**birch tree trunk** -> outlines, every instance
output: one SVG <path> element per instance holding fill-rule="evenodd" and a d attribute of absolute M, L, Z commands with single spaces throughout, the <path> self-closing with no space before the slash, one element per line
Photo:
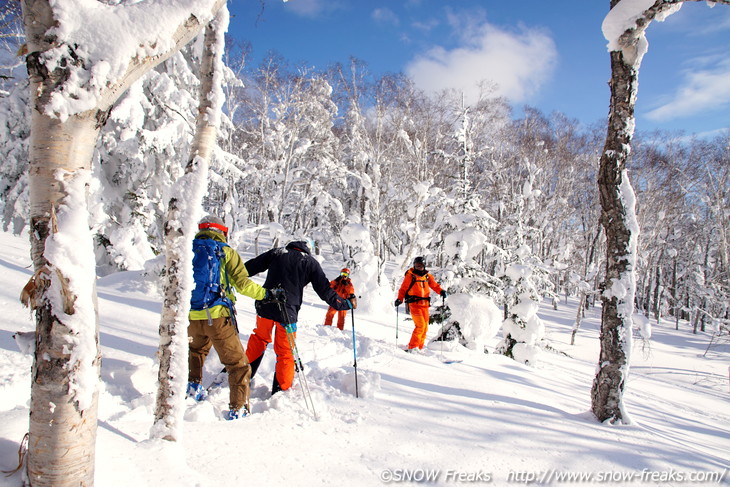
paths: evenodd
<path fill-rule="evenodd" d="M 626 171 L 626 162 L 629 156 L 634 127 L 634 109 L 638 79 L 638 71 L 636 39 L 632 38 L 634 44 L 621 51 L 611 51 L 610 108 L 606 141 L 600 160 L 598 183 L 601 207 L 601 222 L 606 234 L 607 255 L 605 279 L 602 285 L 602 316 L 600 336 L 601 347 L 597 373 L 592 386 L 592 411 L 599 421 L 629 422 L 623 403 L 623 393 L 629 370 L 629 356 L 631 348 L 633 303 L 635 290 L 636 243 L 638 228 L 632 228 L 636 221 L 634 203 L 626 198 L 634 195 Z M 612 9 L 620 0 L 611 0 Z"/>
<path fill-rule="evenodd" d="M 90 486 L 94 484 L 95 447 L 100 360 L 93 241 L 89 226 L 86 196 L 93 152 L 100 129 L 105 122 L 111 106 L 130 85 L 147 71 L 173 54 L 199 31 L 201 25 L 193 15 L 175 33 L 177 44 L 171 51 L 151 57 L 134 59 L 123 77 L 105 88 L 95 108 L 62 119 L 47 109 L 48 102 L 69 78 L 69 72 L 83 65 L 83 56 L 77 45 L 66 45 L 69 61 L 51 70 L 42 62 L 44 52 L 60 47 L 58 39 L 46 32 L 63 20 L 55 19 L 50 0 L 23 0 L 23 14 L 28 52 L 26 60 L 29 74 L 32 103 L 29 173 L 31 253 L 35 274 L 24 290 L 23 301 L 34 309 L 36 322 L 36 348 L 32 370 L 31 401 L 27 466 L 28 483 L 32 486 Z"/>
<path fill-rule="evenodd" d="M 169 204 L 164 230 L 165 238 L 166 270 L 163 308 L 159 325 L 160 343 L 158 353 L 160 361 L 154 423 L 151 433 L 151 437 L 174 441 L 182 439 L 182 424 L 184 409 L 184 399 L 188 369 L 188 315 L 193 284 L 192 271 L 192 240 L 195 233 L 195 226 L 207 184 L 208 166 L 215 144 L 223 98 L 221 85 L 222 59 L 224 47 L 224 36 L 229 20 L 227 7 L 222 7 L 214 20 L 206 27 L 200 73 L 201 85 L 196 130 L 185 175 L 176 184 Z"/>
<path fill-rule="evenodd" d="M 602 213 L 601 222 L 606 232 L 607 250 L 606 272 L 601 299 L 603 306 L 600 338 L 601 348 L 597 374 L 592 385 L 592 411 L 599 420 L 614 423 L 630 423 L 623 405 L 623 393 L 629 370 L 629 358 L 631 350 L 632 318 L 634 307 L 637 238 L 639 229 L 636 220 L 634 195 L 626 170 L 626 162 L 630 153 L 635 121 L 634 110 L 636 100 L 639 68 L 647 46 L 644 33 L 653 19 L 661 19 L 676 11 L 684 0 L 658 0 L 636 17 L 632 27 L 626 29 L 616 41 L 619 46 L 611 52 L 610 108 L 606 141 L 600 161 L 598 183 Z M 621 0 L 610 0 L 612 10 Z M 716 3 L 730 4 L 730 0 L 716 0 Z"/>
<path fill-rule="evenodd" d="M 574 345 L 576 335 L 581 325 L 581 320 L 584 313 L 584 304 L 586 300 L 586 293 L 583 291 L 581 291 L 579 296 L 578 305 L 575 322 L 572 329 L 571 336 L 570 345 Z"/>
<path fill-rule="evenodd" d="M 81 390 L 79 383 L 91 378 L 98 382 L 100 371 L 100 357 L 95 292 L 92 281 L 83 282 L 86 277 L 94 275 L 95 265 L 91 235 L 85 215 L 85 189 L 90 173 L 91 157 L 100 126 L 98 120 L 89 113 L 71 118 L 64 123 L 43 116 L 35 106 L 32 115 L 29 178 L 31 251 L 35 272 L 34 306 L 36 322 L 36 347 L 32 370 L 32 378 L 27 472 L 30 484 L 36 486 L 93 485 L 93 465 L 96 430 L 98 391 L 94 383 L 91 390 Z M 43 82 L 36 73 L 31 72 L 31 91 Z M 86 235 L 87 242 L 78 242 L 67 235 Z M 77 256 L 74 264 L 63 262 L 69 256 Z M 89 294 L 81 296 L 80 289 L 91 290 Z"/>
<path fill-rule="evenodd" d="M 575 345 L 575 338 L 577 333 L 580 328 L 582 319 L 585 315 L 585 311 L 589 305 L 588 297 L 591 288 L 589 283 L 596 279 L 597 273 L 596 268 L 595 257 L 599 239 L 603 228 L 599 225 L 589 247 L 589 251 L 586 259 L 586 263 L 584 271 L 584 281 L 579 284 L 579 287 L 584 285 L 586 289 L 580 289 L 579 300 L 576 318 L 571 334 L 571 345 Z M 592 291 L 590 295 L 596 295 Z"/>
<path fill-rule="evenodd" d="M 651 310 L 658 324 L 661 317 L 661 301 L 663 293 L 663 279 L 662 266 L 665 250 L 663 246 L 657 260 L 654 279 L 654 285 Z"/>

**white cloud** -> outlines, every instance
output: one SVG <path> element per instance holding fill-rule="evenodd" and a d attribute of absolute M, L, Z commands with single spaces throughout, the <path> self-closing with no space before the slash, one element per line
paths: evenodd
<path fill-rule="evenodd" d="M 497 95 L 503 96 L 514 102 L 524 102 L 539 90 L 542 85 L 551 75 L 557 60 L 557 51 L 552 38 L 542 31 L 523 29 L 518 33 L 508 31 L 487 23 L 478 26 L 470 25 L 465 30 L 452 22 L 453 27 L 460 33 L 461 45 L 451 50 L 438 46 L 417 57 L 406 66 L 405 71 L 418 86 L 427 91 L 434 91 L 451 88 L 463 91 L 469 101 L 475 101 L 480 92 L 478 86 L 482 81 L 494 82 L 497 87 Z"/>
<path fill-rule="evenodd" d="M 317 18 L 328 13 L 342 8 L 339 2 L 330 0 L 294 0 L 286 2 L 286 8 L 299 16 L 311 18 Z"/>
<path fill-rule="evenodd" d="M 686 73 L 683 80 L 670 101 L 657 108 L 650 111 L 646 114 L 647 118 L 656 121 L 665 121 L 695 115 L 699 113 L 727 108 L 730 103 L 730 60 L 725 60 L 720 66 L 713 70 L 697 70 Z"/>
<path fill-rule="evenodd" d="M 399 25 L 399 18 L 391 9 L 387 8 L 375 8 L 371 14 L 371 17 L 376 23 L 381 24 Z"/>

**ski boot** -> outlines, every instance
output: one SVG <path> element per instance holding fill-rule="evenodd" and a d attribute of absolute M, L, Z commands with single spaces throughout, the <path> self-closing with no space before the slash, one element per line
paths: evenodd
<path fill-rule="evenodd" d="M 207 390 L 199 383 L 195 382 L 188 382 L 187 388 L 186 397 L 190 397 L 199 402 L 205 400 L 208 396 Z"/>

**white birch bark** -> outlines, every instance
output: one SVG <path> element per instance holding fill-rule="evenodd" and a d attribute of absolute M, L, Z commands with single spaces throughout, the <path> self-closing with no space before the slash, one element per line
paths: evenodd
<path fill-rule="evenodd" d="M 160 361 L 154 423 L 151 433 L 151 437 L 174 441 L 182 440 L 182 424 L 184 409 L 184 398 L 187 380 L 188 338 L 187 332 L 189 305 L 193 285 L 192 274 L 192 240 L 195 233 L 195 225 L 207 184 L 208 165 L 214 149 L 223 97 L 221 85 L 222 59 L 224 44 L 223 37 L 228 25 L 228 10 L 224 7 L 219 10 L 215 20 L 206 27 L 200 72 L 201 88 L 195 135 L 191 148 L 191 156 L 184 175 L 173 190 L 165 223 L 166 276 L 164 286 L 164 300 L 159 329 L 160 339 L 158 354 Z"/>
<path fill-rule="evenodd" d="M 51 43 L 59 41 L 46 33 L 57 23 L 50 0 L 23 0 L 23 13 L 28 53 L 26 61 L 31 81 L 32 110 L 29 169 L 31 240 L 31 253 L 36 274 L 25 290 L 28 304 L 36 311 L 36 349 L 32 372 L 30 427 L 27 460 L 27 478 L 31 486 L 89 486 L 94 484 L 95 445 L 100 358 L 94 277 L 94 257 L 84 187 L 90 173 L 92 156 L 100 128 L 104 124 L 110 107 L 129 85 L 150 69 L 170 56 L 197 33 L 201 26 L 197 18 L 190 16 L 177 30 L 175 48 L 156 56 L 132 60 L 125 75 L 104 89 L 95 108 L 60 119 L 47 109 L 48 100 L 63 84 L 69 69 L 78 69 L 78 64 L 65 66 L 49 71 L 41 61 L 44 52 L 59 47 Z M 88 239 L 78 243 L 72 237 L 88 233 Z M 76 47 L 68 45 L 69 53 Z"/>

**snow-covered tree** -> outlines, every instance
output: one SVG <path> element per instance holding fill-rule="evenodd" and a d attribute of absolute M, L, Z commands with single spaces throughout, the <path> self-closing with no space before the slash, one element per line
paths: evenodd
<path fill-rule="evenodd" d="M 338 108 L 331 100 L 332 88 L 323 75 L 303 69 L 296 73 L 288 73 L 285 66 L 274 57 L 269 57 L 247 82 L 248 97 L 242 115 L 242 142 L 247 147 L 241 155 L 255 171 L 251 173 L 240 192 L 249 207 L 256 208 L 250 219 L 256 224 L 274 222 L 284 225 L 291 234 L 312 234 L 317 238 L 328 239 L 339 232 L 344 215 L 342 204 L 345 176 L 344 168 L 338 158 L 338 139 L 332 131 Z"/>
<path fill-rule="evenodd" d="M 0 117 L 7 122 L 0 124 L 0 157 L 4 163 L 0 167 L 0 215 L 3 230 L 19 234 L 27 227 L 27 217 L 29 213 L 28 186 L 28 156 L 30 132 L 30 112 L 28 100 L 29 94 L 28 84 L 26 76 L 20 76 L 15 84 L 7 83 L 5 89 L 0 90 Z"/>
<path fill-rule="evenodd" d="M 101 275 L 121 270 L 138 270 L 163 250 L 162 229 L 170 185 L 182 175 L 193 135 L 200 83 L 197 74 L 202 48 L 202 35 L 195 41 L 143 76 L 127 90 L 113 106 L 94 152 L 93 177 L 90 189 L 91 224 L 95 235 L 97 269 Z M 4 156 L 0 174 L 1 199 L 0 208 L 4 228 L 19 233 L 28 226 L 27 154 L 30 128 L 26 66 L 16 67 L 8 61 L 8 77 L 0 77 L 0 112 L 6 116 L 7 123 L 0 127 L 0 151 Z M 210 187 L 206 197 L 206 205 L 224 209 L 222 214 L 229 215 L 237 206 L 234 182 L 246 176 L 239 168 L 245 165 L 232 154 L 216 149 L 216 156 L 212 162 Z M 233 85 L 241 84 L 230 70 L 224 70 L 226 84 Z M 222 117 L 223 141 L 232 130 L 229 119 Z M 15 53 L 5 52 L 6 45 L 0 42 L 0 59 L 13 58 Z"/>
<path fill-rule="evenodd" d="M 187 381 L 188 316 L 190 297 L 194 288 L 192 272 L 192 242 L 202 207 L 203 194 L 207 185 L 208 162 L 214 150 L 223 100 L 222 84 L 223 70 L 221 61 L 224 49 L 224 34 L 230 21 L 226 6 L 219 9 L 214 20 L 206 25 L 200 71 L 201 84 L 195 133 L 185 173 L 172 189 L 164 228 L 166 267 L 164 283 L 164 299 L 160 322 L 160 340 L 158 355 L 160 361 L 154 422 L 151 437 L 175 441 L 181 439 L 185 389 Z"/>
<path fill-rule="evenodd" d="M 291 180 L 283 199 L 285 212 L 293 232 L 312 235 L 317 240 L 330 240 L 338 233 L 345 218 L 342 201 L 351 196 L 346 192 L 346 169 L 338 159 L 339 152 L 338 148 L 339 142 L 333 131 L 334 124 L 338 109 L 332 100 L 332 87 L 322 74 L 307 79 L 303 90 L 295 101 L 294 109 L 299 141 L 300 158 L 291 172 Z"/>
<path fill-rule="evenodd" d="M 535 283 L 539 267 L 534 264 L 530 249 L 525 245 L 515 252 L 518 261 L 509 265 L 505 270 L 503 278 L 506 286 L 504 291 L 506 315 L 502 328 L 503 340 L 497 348 L 497 352 L 529 365 L 535 365 L 538 359 L 544 334 L 544 326 L 537 314 L 541 298 Z"/>
<path fill-rule="evenodd" d="M 46 0 L 24 0 L 23 9 L 32 110 L 29 156 L 31 251 L 35 272 L 26 289 L 27 302 L 35 310 L 37 339 L 33 363 L 27 472 L 30 486 L 94 485 L 94 455 L 100 359 L 95 289 L 95 263 L 86 192 L 90 181 L 93 150 L 111 106 L 128 87 L 147 71 L 173 54 L 193 37 L 224 3 L 220 1 L 189 1 L 171 8 L 156 4 L 109 5 L 79 1 L 53 2 Z M 140 29 L 131 35 L 128 25 L 136 25 Z"/>
<path fill-rule="evenodd" d="M 663 20 L 680 9 L 684 2 L 672 0 L 658 0 L 652 4 L 625 0 L 610 0 L 611 10 L 604 20 L 602 28 L 607 40 L 611 58 L 611 97 L 606 142 L 601 156 L 598 182 L 602 212 L 601 221 L 606 233 L 607 254 L 606 269 L 602 297 L 601 349 L 598 370 L 592 389 L 592 411 L 600 421 L 617 422 L 630 422 L 623 403 L 623 393 L 629 370 L 634 302 L 636 287 L 637 250 L 639 230 L 635 210 L 635 195 L 626 171 L 635 125 L 634 109 L 637 93 L 639 67 L 649 46 L 644 32 L 653 20 Z M 712 3 L 730 4 L 730 0 L 718 0 Z"/>
<path fill-rule="evenodd" d="M 5 122 L 0 125 L 0 157 L 3 162 L 0 166 L 0 219 L 3 228 L 19 235 L 27 226 L 27 216 L 29 212 L 27 191 L 28 183 L 27 173 L 28 145 L 30 134 L 30 117 L 28 79 L 22 56 L 18 55 L 24 40 L 21 6 L 21 1 L 7 1 L 0 4 L 0 118 Z"/>
<path fill-rule="evenodd" d="M 98 150 L 99 163 L 94 168 L 94 173 L 99 182 L 94 193 L 93 221 L 97 240 L 97 264 L 105 271 L 142 269 L 146 261 L 161 253 L 164 245 L 162 230 L 169 189 L 173 182 L 183 174 L 186 156 L 194 130 L 194 119 L 197 103 L 198 80 L 193 70 L 192 49 L 185 48 L 185 54 L 178 52 L 131 87 L 114 107 L 101 134 Z"/>
<path fill-rule="evenodd" d="M 444 148 L 441 153 L 445 163 L 442 167 L 456 169 L 450 176 L 450 189 L 439 200 L 434 222 L 433 239 L 429 246 L 438 264 L 437 274 L 442 287 L 450 293 L 449 306 L 440 306 L 432 316 L 432 322 L 442 324 L 442 329 L 436 340 L 458 340 L 465 346 L 484 349 L 484 344 L 498 332 L 500 319 L 490 321 L 489 316 L 500 315 L 494 301 L 501 301 L 500 281 L 490 274 L 482 263 L 500 250 L 489 243 L 489 236 L 495 225 L 494 219 L 482 208 L 480 195 L 475 191 L 471 173 L 476 161 L 481 158 L 486 148 L 479 144 L 477 127 L 484 126 L 487 111 L 467 106 L 462 101 L 455 113 L 453 143 Z M 462 311 L 466 308 L 482 308 L 481 318 L 475 321 Z"/>
<path fill-rule="evenodd" d="M 367 289 L 368 293 L 358 299 L 358 309 L 367 312 L 371 312 L 390 307 L 394 293 L 377 262 L 377 256 L 374 250 L 370 235 L 366 227 L 357 223 L 350 223 L 341 229 L 341 237 L 347 249 L 348 258 L 346 265 L 351 271 L 351 276 L 356 286 L 356 292 L 360 289 Z"/>

